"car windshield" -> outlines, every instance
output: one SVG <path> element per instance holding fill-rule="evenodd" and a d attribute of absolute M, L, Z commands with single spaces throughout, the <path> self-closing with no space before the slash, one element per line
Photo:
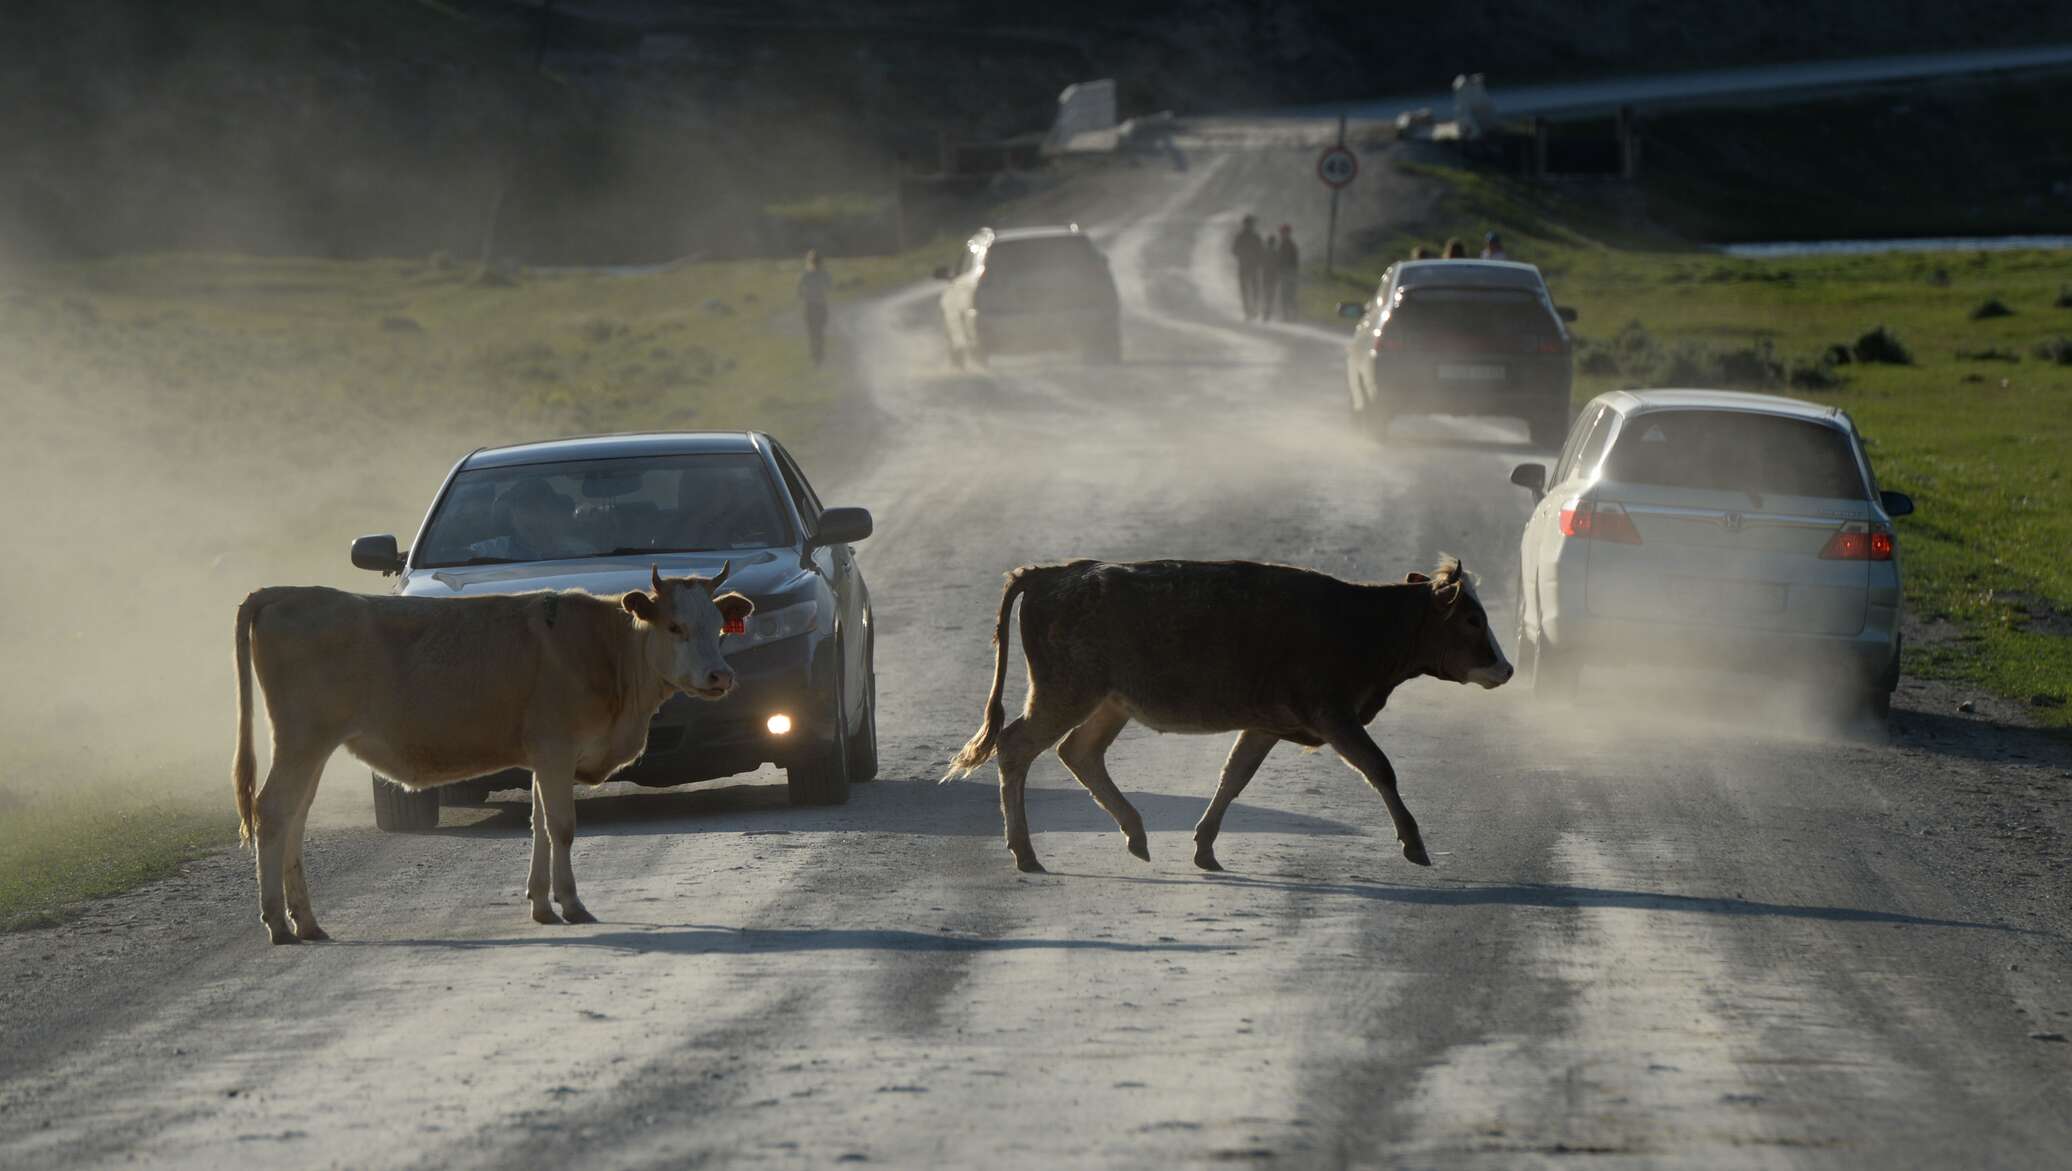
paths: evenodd
<path fill-rule="evenodd" d="M 1855 500 L 1866 499 L 1866 490 L 1848 437 L 1839 430 L 1811 421 L 1749 412 L 1688 410 L 1646 412 L 1628 421 L 1604 464 L 1603 477 L 1621 482 L 1672 487 Z"/>
<path fill-rule="evenodd" d="M 683 551 L 752 549 L 784 544 L 790 531 L 764 464 L 753 452 L 578 461 L 460 471 L 429 524 L 416 563 L 424 568 Z"/>

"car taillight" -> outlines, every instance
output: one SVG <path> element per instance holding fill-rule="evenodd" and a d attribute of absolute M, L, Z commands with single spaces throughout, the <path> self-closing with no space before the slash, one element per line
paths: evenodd
<path fill-rule="evenodd" d="M 1577 539 L 1596 540 L 1635 545 L 1642 543 L 1639 533 L 1623 507 L 1614 503 L 1599 503 L 1577 498 L 1566 503 L 1559 512 L 1559 529 L 1564 536 Z"/>
<path fill-rule="evenodd" d="M 1848 522 L 1831 536 L 1819 554 L 1820 559 L 1838 560 L 1891 561 L 1895 550 L 1896 538 L 1891 531 L 1881 526 L 1873 526 L 1866 522 Z"/>
<path fill-rule="evenodd" d="M 1551 337 L 1538 339 L 1535 352 L 1543 354 L 1558 354 L 1567 352 L 1567 346 L 1564 340 L 1558 337 Z"/>

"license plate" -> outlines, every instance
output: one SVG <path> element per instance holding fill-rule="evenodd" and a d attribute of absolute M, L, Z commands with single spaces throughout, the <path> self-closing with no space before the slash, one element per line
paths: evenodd
<path fill-rule="evenodd" d="M 1723 581 L 1689 578 L 1671 578 L 1670 583 L 1672 595 L 1683 607 L 1721 613 L 1743 615 L 1781 612 L 1785 607 L 1785 586 L 1780 583 Z"/>
<path fill-rule="evenodd" d="M 1438 377 L 1445 380 L 1472 381 L 1503 381 L 1506 377 L 1506 369 L 1503 365 L 1483 364 L 1439 364 L 1436 370 Z"/>

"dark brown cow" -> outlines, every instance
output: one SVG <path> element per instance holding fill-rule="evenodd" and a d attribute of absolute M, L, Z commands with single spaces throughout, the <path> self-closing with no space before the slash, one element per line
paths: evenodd
<path fill-rule="evenodd" d="M 971 772 L 997 753 L 1007 843 L 1021 871 L 1042 872 L 1029 836 L 1023 800 L 1026 774 L 1035 757 L 1054 744 L 1068 768 L 1123 831 L 1131 854 L 1149 860 L 1142 820 L 1105 770 L 1104 754 L 1130 719 L 1173 734 L 1239 731 L 1213 802 L 1195 829 L 1195 865 L 1220 871 L 1213 848 L 1225 812 L 1278 741 L 1329 746 L 1371 783 L 1388 805 L 1405 857 L 1419 865 L 1431 864 L 1416 823 L 1399 797 L 1392 765 L 1365 730 L 1397 685 L 1421 675 L 1494 689 L 1513 674 L 1459 560 L 1446 557 L 1434 577 L 1413 573 L 1401 584 L 1359 585 L 1300 568 L 1247 562 L 1158 561 L 1118 564 L 1083 560 L 1060 566 L 1026 566 L 1009 573 L 996 628 L 996 675 L 981 728 L 952 762 L 946 781 Z M 1003 727 L 1008 622 L 1017 595 L 1023 598 L 1021 631 L 1030 679 L 1024 715 Z"/>

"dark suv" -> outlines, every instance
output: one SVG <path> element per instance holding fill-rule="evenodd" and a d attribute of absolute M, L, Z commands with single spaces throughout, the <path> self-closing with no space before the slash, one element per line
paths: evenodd
<path fill-rule="evenodd" d="M 1340 316 L 1358 321 L 1347 348 L 1347 378 L 1353 413 L 1378 437 L 1386 437 L 1389 422 L 1403 414 L 1488 415 L 1517 417 L 1527 423 L 1534 446 L 1553 449 L 1563 441 L 1569 423 L 1572 374 L 1571 344 L 1563 322 L 1575 320 L 1574 311 L 1555 306 L 1537 268 L 1526 263 L 1457 260 L 1402 261 L 1387 270 L 1371 303 L 1345 302 L 1338 306 Z"/>
<path fill-rule="evenodd" d="M 970 239 L 955 265 L 938 268 L 935 275 L 949 284 L 939 300 L 952 364 L 984 363 L 989 355 L 1002 352 L 1064 349 L 1079 350 L 1089 362 L 1112 363 L 1120 360 L 1119 297 L 1106 258 L 1075 224 L 1062 227 L 1002 230 L 982 229 Z"/>

